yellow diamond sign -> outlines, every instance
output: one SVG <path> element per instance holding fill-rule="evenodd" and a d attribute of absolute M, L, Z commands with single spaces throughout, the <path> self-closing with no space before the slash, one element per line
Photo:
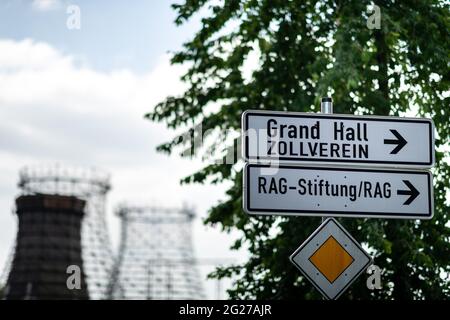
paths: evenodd
<path fill-rule="evenodd" d="M 372 262 L 371 258 L 360 245 L 335 219 L 329 218 L 319 226 L 307 240 L 292 254 L 290 258 L 292 262 L 315 287 L 328 299 L 337 299 L 351 284 Z"/>
<path fill-rule="evenodd" d="M 352 256 L 331 236 L 322 244 L 322 245 L 309 259 L 320 272 L 332 283 L 335 281 L 354 260 Z"/>

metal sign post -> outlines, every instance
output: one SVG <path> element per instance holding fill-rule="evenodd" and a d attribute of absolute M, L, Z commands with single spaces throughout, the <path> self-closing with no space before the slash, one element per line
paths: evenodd
<path fill-rule="evenodd" d="M 333 109 L 332 98 L 330 97 L 323 97 L 321 100 L 321 113 L 327 114 L 331 114 L 333 113 Z M 323 222 L 324 224 L 326 217 L 323 216 L 321 220 L 322 224 Z"/>

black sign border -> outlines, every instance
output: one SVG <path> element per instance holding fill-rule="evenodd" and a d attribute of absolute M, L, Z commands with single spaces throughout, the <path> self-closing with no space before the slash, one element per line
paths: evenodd
<path fill-rule="evenodd" d="M 329 115 L 322 114 L 290 113 L 291 114 L 280 112 L 281 113 L 275 112 L 276 113 L 250 110 L 243 113 L 244 121 L 243 135 L 245 135 L 244 144 L 244 160 L 247 162 L 264 160 L 269 161 L 309 162 L 332 163 L 349 163 L 372 164 L 382 164 L 403 165 L 409 167 L 415 166 L 424 167 L 430 167 L 434 166 L 435 160 L 433 155 L 434 147 L 433 123 L 431 119 L 421 119 L 395 118 L 371 116 L 352 116 L 352 117 L 339 114 Z M 306 158 L 278 157 L 262 157 L 258 156 L 254 157 L 249 157 L 249 153 L 248 144 L 249 146 L 248 136 L 244 134 L 248 129 L 249 116 L 268 116 L 294 118 L 310 118 L 337 119 L 360 121 L 396 122 L 400 122 L 423 123 L 428 124 L 429 130 L 429 162 L 397 161 L 387 161 L 367 160 L 345 159 L 328 159 Z"/>
<path fill-rule="evenodd" d="M 332 167 L 319 167 L 287 165 L 281 165 L 273 166 L 265 164 L 260 164 L 246 163 L 244 170 L 245 172 L 243 193 L 244 199 L 243 204 L 243 208 L 245 212 L 251 215 L 265 214 L 265 213 L 283 216 L 331 216 L 362 218 L 389 218 L 412 219 L 423 219 L 428 220 L 433 218 L 433 190 L 431 182 L 432 175 L 429 171 L 407 170 L 376 169 L 360 168 Z M 330 171 L 372 172 L 389 173 L 410 174 L 427 175 L 428 193 L 428 214 L 404 213 L 397 213 L 363 212 L 345 213 L 349 210 L 336 211 L 326 210 L 296 210 L 288 209 L 284 210 L 264 209 L 252 209 L 250 201 L 250 177 L 249 172 L 251 167 L 292 169 Z"/>

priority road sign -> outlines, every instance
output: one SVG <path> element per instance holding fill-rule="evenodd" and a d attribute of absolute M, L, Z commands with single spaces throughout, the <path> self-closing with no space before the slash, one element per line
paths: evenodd
<path fill-rule="evenodd" d="M 432 177 L 431 173 L 426 171 L 374 169 L 337 167 L 291 166 L 286 165 L 274 166 L 259 164 L 246 164 L 244 171 L 243 203 L 245 211 L 250 214 L 274 215 L 285 215 L 361 217 L 427 219 L 431 219 L 433 215 L 433 200 Z"/>
<path fill-rule="evenodd" d="M 330 218 L 323 222 L 303 244 L 291 255 L 290 260 L 321 293 L 328 299 L 337 299 L 366 268 L 372 263 L 372 259 L 368 254 L 352 236 L 334 219 Z"/>
<path fill-rule="evenodd" d="M 434 148 L 434 126 L 431 119 L 369 116 L 357 116 L 330 114 L 320 114 L 289 112 L 259 111 L 245 111 L 242 116 L 243 140 L 243 154 L 246 161 L 271 161 L 288 162 L 294 164 L 299 162 L 330 163 L 341 164 L 364 165 L 429 168 L 433 166 L 435 161 Z"/>

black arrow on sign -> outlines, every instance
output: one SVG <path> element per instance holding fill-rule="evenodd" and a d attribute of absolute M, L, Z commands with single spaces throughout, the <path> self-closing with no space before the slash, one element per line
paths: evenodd
<path fill-rule="evenodd" d="M 417 198 L 417 197 L 420 193 L 411 183 L 410 181 L 406 180 L 402 180 L 409 189 L 410 190 L 397 190 L 397 195 L 407 195 L 411 196 L 402 204 L 404 205 L 408 205 Z"/>
<path fill-rule="evenodd" d="M 391 144 L 398 145 L 389 153 L 393 154 L 397 154 L 407 143 L 407 141 L 396 131 L 398 130 L 391 129 L 390 130 L 392 133 L 397 139 L 386 139 L 384 140 L 384 144 Z"/>

